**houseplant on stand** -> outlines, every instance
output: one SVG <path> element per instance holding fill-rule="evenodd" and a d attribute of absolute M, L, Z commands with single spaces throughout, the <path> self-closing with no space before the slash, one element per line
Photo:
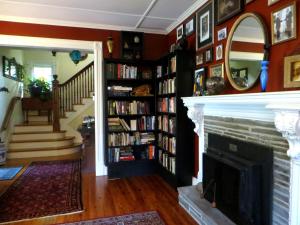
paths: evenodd
<path fill-rule="evenodd" d="M 44 80 L 42 79 L 33 79 L 29 81 L 28 85 L 28 89 L 31 96 L 32 97 L 38 98 L 41 100 L 46 101 L 50 99 L 51 97 L 51 91 L 50 84 Z"/>

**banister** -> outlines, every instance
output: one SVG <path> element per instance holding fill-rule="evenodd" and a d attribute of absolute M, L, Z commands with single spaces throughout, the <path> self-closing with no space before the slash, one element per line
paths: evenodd
<path fill-rule="evenodd" d="M 94 64 L 94 61 L 93 61 L 90 63 L 78 72 L 73 76 L 63 83 L 58 86 L 63 86 L 80 76 L 81 74 L 90 68 L 90 66 Z"/>
<path fill-rule="evenodd" d="M 13 97 L 10 102 L 5 115 L 0 131 L 1 132 L 7 129 L 9 122 L 13 113 L 13 111 L 17 101 L 18 101 L 22 98 L 18 97 Z"/>

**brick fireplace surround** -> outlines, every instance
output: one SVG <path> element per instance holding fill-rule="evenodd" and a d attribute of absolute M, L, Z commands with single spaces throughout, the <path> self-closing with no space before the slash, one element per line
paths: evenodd
<path fill-rule="evenodd" d="M 185 106 L 188 108 L 188 116 L 195 124 L 195 131 L 199 137 L 199 167 L 202 168 L 202 154 L 205 150 L 207 143 L 207 132 L 215 133 L 251 142 L 258 143 L 273 147 L 274 153 L 274 163 L 273 206 L 273 225 L 279 225 L 283 224 L 296 225 L 300 225 L 300 118 L 300 91 L 291 91 L 289 92 L 274 92 L 249 94 L 190 97 L 182 98 Z M 198 175 L 194 182 L 196 184 L 202 182 L 203 171 L 199 169 Z M 179 190 L 180 195 L 185 191 Z M 188 211 L 187 207 L 183 207 Z"/>

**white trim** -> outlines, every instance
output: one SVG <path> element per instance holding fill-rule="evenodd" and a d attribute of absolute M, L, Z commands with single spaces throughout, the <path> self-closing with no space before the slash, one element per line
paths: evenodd
<path fill-rule="evenodd" d="M 181 14 L 179 18 L 174 22 L 166 28 L 167 33 L 169 33 L 173 30 L 185 20 L 190 16 L 197 10 L 202 6 L 208 2 L 208 0 L 197 0 L 194 4 L 187 9 L 183 14 Z"/>
<path fill-rule="evenodd" d="M 0 15 L 0 20 L 4 21 L 15 22 L 24 23 L 39 24 L 46 25 L 61 26 L 74 27 L 83 28 L 100 29 L 109 30 L 120 31 L 124 30 L 129 31 L 143 32 L 145 33 L 158 34 L 167 35 L 169 32 L 165 30 L 138 28 L 125 26 L 107 25 L 107 24 L 89 23 L 82 22 L 68 21 L 58 20 L 52 19 L 32 18 L 26 17 L 8 16 Z"/>
<path fill-rule="evenodd" d="M 138 28 L 142 23 L 147 15 L 148 15 L 150 11 L 154 6 L 156 4 L 157 0 L 152 0 L 151 2 L 144 13 L 139 20 L 136 25 L 135 28 L 138 29 Z"/>
<path fill-rule="evenodd" d="M 87 41 L 83 41 L 66 39 L 42 38 L 21 36 L 5 35 L 0 35 L 0 46 L 21 47 L 40 48 L 49 49 L 53 49 L 53 48 L 62 50 L 73 49 L 85 50 L 87 51 L 94 52 L 95 72 L 94 70 L 95 78 L 95 95 L 96 97 L 95 114 L 96 125 L 95 130 L 96 134 L 95 135 L 96 143 L 95 147 L 96 163 L 96 176 L 106 175 L 106 168 L 104 164 L 104 138 L 103 132 L 104 128 L 103 121 L 103 113 L 104 111 L 103 98 L 102 64 L 103 60 L 102 49 L 102 42 Z"/>

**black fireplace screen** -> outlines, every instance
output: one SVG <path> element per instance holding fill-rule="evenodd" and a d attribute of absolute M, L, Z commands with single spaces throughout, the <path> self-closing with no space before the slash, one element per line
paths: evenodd
<path fill-rule="evenodd" d="M 272 187 L 272 176 L 273 152 L 271 148 L 256 144 L 245 142 L 223 136 L 212 134 L 208 134 L 208 147 L 207 152 L 203 154 L 203 181 L 204 197 L 220 210 L 238 225 L 271 225 Z"/>

